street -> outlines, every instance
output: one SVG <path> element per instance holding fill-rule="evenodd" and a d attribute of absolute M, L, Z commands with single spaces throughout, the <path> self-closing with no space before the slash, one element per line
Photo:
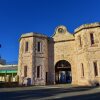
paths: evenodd
<path fill-rule="evenodd" d="M 100 98 L 100 87 L 79 87 L 63 85 L 53 85 L 49 86 L 38 86 L 24 87 L 8 88 L 0 88 L 0 100 L 74 100 L 72 99 L 77 100 L 99 100 Z"/>

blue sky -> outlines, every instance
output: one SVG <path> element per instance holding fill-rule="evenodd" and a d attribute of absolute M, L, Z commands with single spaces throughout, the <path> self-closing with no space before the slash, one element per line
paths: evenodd
<path fill-rule="evenodd" d="M 18 59 L 18 54 L 19 44 L 18 40 L 20 37 L 22 33 L 31 32 L 37 32 L 45 34 L 49 36 L 52 36 L 56 27 L 59 25 L 65 25 L 69 31 L 69 32 L 73 33 L 75 28 L 76 28 L 83 24 L 88 23 L 99 22 L 100 20 L 100 0 L 0 0 L 0 43 L 2 46 L 2 48 L 0 48 L 0 54 L 2 57 L 3 58 L 7 60 L 7 62 L 17 61 Z"/>

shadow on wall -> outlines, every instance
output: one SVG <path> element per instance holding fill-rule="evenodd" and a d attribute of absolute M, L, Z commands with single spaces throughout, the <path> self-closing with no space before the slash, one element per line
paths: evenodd
<path fill-rule="evenodd" d="M 54 42 L 53 38 L 48 38 L 48 71 L 47 84 L 54 84 L 55 80 L 54 77 L 54 72 L 55 74 L 54 70 L 55 72 L 54 63 Z"/>

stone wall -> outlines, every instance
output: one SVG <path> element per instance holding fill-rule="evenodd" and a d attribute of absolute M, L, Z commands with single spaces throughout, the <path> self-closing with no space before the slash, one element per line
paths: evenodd
<path fill-rule="evenodd" d="M 75 38 L 77 47 L 76 49 L 77 55 L 76 54 L 77 58 L 77 70 L 80 70 L 80 72 L 78 74 L 78 84 L 81 85 L 92 85 L 96 83 L 94 82 L 96 82 L 100 83 L 100 54 L 99 56 L 100 52 L 100 39 L 99 41 L 100 37 L 100 27 L 97 26 L 100 24 L 98 24 L 94 23 L 96 24 L 85 25 L 83 28 L 83 26 L 79 28 L 79 30 L 77 29 L 78 32 L 75 34 Z M 98 76 L 95 76 L 94 73 L 94 67 L 93 62 L 96 61 L 97 61 L 98 71 Z M 81 77 L 81 64 L 82 62 L 84 65 L 84 77 Z M 91 32 L 94 36 L 94 43 L 95 44 L 91 45 L 91 40 L 90 36 Z M 79 35 L 81 38 L 81 47 L 80 44 Z"/>
<path fill-rule="evenodd" d="M 33 72 L 33 66 L 32 68 L 33 64 L 33 53 L 34 55 L 33 48 L 33 43 L 34 45 L 33 41 L 33 37 L 28 37 L 30 38 L 22 38 L 20 41 L 19 55 L 18 68 L 18 74 L 20 77 L 20 81 L 19 81 L 21 85 L 23 80 L 24 74 L 24 66 L 27 66 L 28 73 L 27 71 L 28 78 L 31 78 L 31 85 L 33 82 L 33 77 L 32 79 L 33 74 L 32 70 Z M 28 40 L 29 44 L 29 48 L 28 52 L 25 52 L 25 44 Z"/>
<path fill-rule="evenodd" d="M 55 84 L 55 67 L 56 63 L 60 61 L 60 60 L 64 60 L 69 62 L 71 66 L 72 80 L 72 84 L 83 85 L 93 85 L 97 83 L 99 83 L 100 85 L 100 23 L 95 23 L 93 24 L 87 24 L 83 25 L 76 29 L 75 30 L 74 34 L 69 33 L 65 26 L 59 26 L 56 28 L 54 33 L 52 37 L 48 37 L 44 35 L 35 33 L 30 33 L 22 35 L 20 39 L 19 54 L 18 70 L 18 74 L 20 77 L 20 84 L 21 84 L 23 80 L 22 79 L 24 76 L 24 66 L 27 66 L 28 68 L 27 77 L 31 79 L 31 84 L 34 85 L 38 85 Z M 94 74 L 94 67 L 93 63 L 96 61 L 97 63 L 98 74 L 96 77 Z M 37 52 L 37 43 L 40 41 L 42 44 L 42 50 L 41 52 Z M 41 73 L 40 71 L 41 77 L 39 78 L 37 78 L 37 66 L 41 66 Z M 25 52 L 25 42 L 28 41 L 29 43 L 29 51 L 27 52 Z M 90 34 L 92 33 L 94 37 L 94 43 L 95 44 L 91 45 L 91 41 Z M 84 76 L 83 74 L 82 69 L 82 65 L 84 69 Z"/>
<path fill-rule="evenodd" d="M 31 80 L 31 85 L 44 85 L 46 84 L 46 80 L 44 79 L 46 79 L 45 75 L 48 70 L 48 48 L 47 39 L 46 37 L 41 35 L 39 36 L 34 33 L 29 33 L 31 34 L 25 34 L 25 37 L 23 34 L 20 40 L 19 56 L 18 70 L 18 74 L 20 77 L 20 84 L 22 84 L 25 78 L 30 78 Z M 41 44 L 42 47 L 40 48 L 42 48 L 41 52 L 37 52 L 37 43 L 40 42 L 41 42 L 42 46 Z M 38 66 L 42 67 L 40 69 L 40 76 L 41 77 L 37 78 L 37 66 Z M 25 52 L 25 43 L 28 42 L 29 44 L 28 50 L 29 51 Z M 24 67 L 27 66 L 27 77 L 24 76 Z"/>
<path fill-rule="evenodd" d="M 76 64 L 74 63 L 76 63 L 75 56 L 75 39 L 73 35 L 67 31 L 67 30 L 64 26 L 60 26 L 56 28 L 55 33 L 52 38 L 53 38 L 52 42 L 53 41 L 50 45 L 50 48 L 52 45 L 53 49 L 53 54 L 50 55 L 52 55 L 51 58 L 53 59 L 53 63 L 51 66 L 51 64 L 49 65 L 51 69 L 50 71 L 52 72 L 52 78 L 55 84 L 55 66 L 57 62 L 61 60 L 65 60 L 69 62 L 71 65 L 72 79 L 72 84 L 77 84 L 77 75 L 76 71 L 77 72 L 76 68 Z M 57 30 L 59 30 L 59 28 L 62 28 L 63 29 L 63 33 L 61 33 Z M 51 52 L 51 47 L 50 50 Z"/>

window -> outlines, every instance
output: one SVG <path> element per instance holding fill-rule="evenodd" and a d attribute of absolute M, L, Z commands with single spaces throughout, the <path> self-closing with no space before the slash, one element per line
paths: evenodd
<path fill-rule="evenodd" d="M 58 32 L 60 33 L 64 33 L 64 29 L 62 28 L 58 28 Z"/>
<path fill-rule="evenodd" d="M 95 44 L 94 43 L 94 36 L 92 32 L 90 35 L 91 45 Z"/>
<path fill-rule="evenodd" d="M 81 76 L 84 77 L 84 67 L 82 62 L 81 65 Z"/>
<path fill-rule="evenodd" d="M 29 45 L 27 41 L 25 44 L 25 49 L 26 53 L 28 51 L 28 47 Z"/>
<path fill-rule="evenodd" d="M 24 66 L 24 77 L 27 77 L 27 66 Z"/>
<path fill-rule="evenodd" d="M 82 46 L 82 44 L 81 37 L 79 37 L 80 46 Z"/>
<path fill-rule="evenodd" d="M 82 46 L 82 43 L 81 36 L 78 36 L 79 44 L 79 46 Z"/>
<path fill-rule="evenodd" d="M 94 75 L 97 76 L 98 76 L 98 72 L 97 63 L 96 60 L 94 63 L 93 61 L 94 69 Z"/>
<path fill-rule="evenodd" d="M 37 51 L 40 52 L 42 51 L 41 48 L 42 50 L 41 46 L 42 48 L 41 42 L 38 42 L 37 45 Z"/>
<path fill-rule="evenodd" d="M 37 66 L 37 78 L 40 78 L 40 66 Z"/>

